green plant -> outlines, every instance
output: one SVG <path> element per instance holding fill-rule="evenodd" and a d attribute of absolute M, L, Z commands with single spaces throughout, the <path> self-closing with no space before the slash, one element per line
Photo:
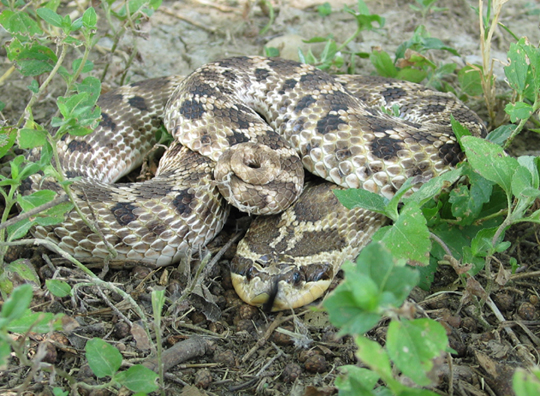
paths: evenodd
<path fill-rule="evenodd" d="M 71 262 L 90 277 L 91 281 L 77 283 L 72 290 L 69 283 L 54 279 L 46 281 L 47 288 L 56 297 L 76 296 L 80 287 L 96 286 L 109 289 L 123 296 L 143 320 L 148 339 L 151 339 L 144 312 L 127 293 L 113 285 L 101 280 L 79 262 L 49 241 L 37 239 L 21 239 L 33 225 L 49 226 L 61 221 L 65 213 L 74 207 L 71 190 L 58 161 L 57 142 L 67 134 L 79 136 L 92 132 L 100 118 L 100 109 L 96 105 L 101 89 L 100 80 L 88 74 L 93 71 L 92 52 L 97 42 L 98 18 L 93 7 L 86 8 L 80 17 L 74 20 L 57 12 L 59 3 L 53 1 L 41 4 L 2 0 L 5 8 L 0 15 L 0 23 L 13 38 L 6 45 L 8 59 L 16 65 L 21 75 L 30 78 L 29 89 L 30 98 L 18 120 L 9 125 L 3 125 L 0 130 L 0 158 L 8 155 L 11 175 L 0 175 L 0 192 L 4 200 L 0 229 L 0 290 L 5 301 L 0 317 L 0 364 L 5 365 L 11 350 L 23 366 L 31 369 L 19 390 L 23 391 L 38 369 L 50 371 L 52 367 L 41 364 L 41 356 L 29 361 L 25 350 L 29 331 L 44 333 L 61 329 L 59 317 L 46 313 L 32 313 L 28 308 L 33 295 L 30 284 L 17 287 L 17 283 L 28 282 L 39 285 L 40 281 L 31 263 L 26 260 L 18 260 L 8 264 L 2 261 L 9 245 L 42 244 Z M 94 386 L 76 382 L 72 377 L 58 368 L 53 369 L 72 386 L 92 389 L 123 385 L 136 392 L 150 392 L 158 389 L 155 380 L 158 375 L 141 366 L 134 366 L 125 371 L 118 372 L 122 359 L 119 351 L 97 338 L 87 344 L 86 356 L 93 371 L 99 377 L 111 377 L 107 383 Z M 119 9 L 113 10 L 113 1 L 101 2 L 102 10 L 112 32 L 114 53 L 123 34 L 129 29 L 133 29 L 142 16 L 149 15 L 161 4 L 160 0 L 143 1 L 131 0 Z M 15 194 L 24 180 L 39 171 L 57 181 L 63 194 L 50 190 L 41 190 L 25 196 Z M 45 121 L 37 123 L 33 115 L 37 104 L 53 85 L 64 86 L 64 94 L 56 99 L 56 108 Z M 15 153 L 14 148 L 37 149 L 29 159 Z M 15 204 L 22 209 L 22 214 L 8 220 Z M 58 395 L 67 394 L 57 386 L 52 392 Z M 13 331 L 22 335 L 15 340 L 10 335 Z M 14 67 L 1 78 L 8 78 Z M 108 72 L 106 65 L 101 78 Z M 125 64 L 127 70 L 132 59 Z"/>
<path fill-rule="evenodd" d="M 378 28 L 382 28 L 385 22 L 384 18 L 375 14 L 371 14 L 363 0 L 358 0 L 357 9 L 355 10 L 345 6 L 344 10 L 355 18 L 357 25 L 357 30 L 342 43 L 338 45 L 331 34 L 326 37 L 315 37 L 304 42 L 309 43 L 315 43 L 326 42 L 325 48 L 319 57 L 315 56 L 310 49 L 306 55 L 299 49 L 299 58 L 301 62 L 314 65 L 323 70 L 338 69 L 344 64 L 345 60 L 342 53 L 350 55 L 348 68 L 350 72 L 354 71 L 355 54 L 345 51 L 346 46 L 359 35 L 362 31 L 375 29 L 374 24 L 378 24 Z"/>
<path fill-rule="evenodd" d="M 513 377 L 513 389 L 516 395 L 517 396 L 534 396 L 540 394 L 540 369 L 537 367 L 529 372 L 522 369 L 517 369 Z"/>
<path fill-rule="evenodd" d="M 410 4 L 409 6 L 413 11 L 421 13 L 423 21 L 429 13 L 433 13 L 446 11 L 449 9 L 446 7 L 435 7 L 435 3 L 439 0 L 415 0 L 417 5 Z"/>
<path fill-rule="evenodd" d="M 119 371 L 123 360 L 122 356 L 118 350 L 103 340 L 98 338 L 93 338 L 86 343 L 85 352 L 89 367 L 98 378 L 110 377 L 110 381 L 99 385 L 91 385 L 80 383 L 78 385 L 83 388 L 90 389 L 103 389 L 112 386 L 122 385 L 134 392 L 149 393 L 157 390 L 158 387 L 155 382 L 159 375 L 149 369 L 141 365 L 135 365 L 124 371 Z"/>
<path fill-rule="evenodd" d="M 358 350 L 356 354 L 358 359 L 369 368 L 360 368 L 356 366 L 345 366 L 341 368 L 346 374 L 335 380 L 341 395 L 369 395 L 380 394 L 407 395 L 411 394 L 429 396 L 437 394 L 406 385 L 399 380 L 398 373 L 407 376 L 418 386 L 425 386 L 431 384 L 429 373 L 434 367 L 434 360 L 446 350 L 448 341 L 444 327 L 436 321 L 429 319 L 410 319 L 411 314 L 406 309 L 398 310 L 417 283 L 419 276 L 418 271 L 405 266 L 405 260 L 396 260 L 392 255 L 381 243 L 371 242 L 360 254 L 355 263 L 348 262 L 344 266 L 346 277 L 344 281 L 325 302 L 332 323 L 341 329 L 341 333 L 354 334 Z M 384 347 L 362 335 L 376 324 L 384 316 L 391 318 Z M 380 379 L 385 384 L 373 390 Z M 392 369 L 391 360 L 396 368 Z"/>
<path fill-rule="evenodd" d="M 28 7 L 21 1 L 1 0 L 6 7 L 0 15 L 0 24 L 13 36 L 6 46 L 8 59 L 16 65 L 23 76 L 33 77 L 29 86 L 31 97 L 19 119 L 12 125 L 2 126 L 0 130 L 0 157 L 13 154 L 12 149 L 16 142 L 18 147 L 24 149 L 42 149 L 38 159 L 29 160 L 22 156 L 16 156 L 10 161 L 11 177 L 0 175 L 0 193 L 4 197 L 5 206 L 1 214 L 0 239 L 0 278 L 3 267 L 3 258 L 10 243 L 22 237 L 36 224 L 47 226 L 58 223 L 66 212 L 75 207 L 81 217 L 86 220 L 75 203 L 67 181 L 58 161 L 57 142 L 66 134 L 80 136 L 90 133 L 100 120 L 100 109 L 96 105 L 101 89 L 100 79 L 86 75 L 93 70 L 93 64 L 88 58 L 97 41 L 97 15 L 93 7 L 87 8 L 81 17 L 72 21 L 69 15 L 61 16 L 56 11 L 58 3 L 50 2 L 39 8 Z M 107 2 L 102 3 L 108 21 L 112 24 L 111 15 L 123 22 L 121 32 L 114 31 L 116 41 L 123 34 L 126 25 L 131 26 L 142 15 L 147 15 L 160 4 L 160 0 L 144 1 L 132 0 L 117 12 L 113 12 Z M 39 124 L 34 120 L 33 111 L 36 104 L 53 83 L 58 84 L 60 78 L 65 85 L 64 95 L 57 98 L 57 109 L 50 119 L 50 123 Z M 25 179 L 40 171 L 56 180 L 69 200 L 51 190 L 41 190 L 25 196 L 15 194 Z M 7 221 L 10 214 L 16 204 L 24 211 L 20 221 L 13 223 Z M 84 48 L 80 57 L 73 57 L 72 53 L 78 53 L 78 47 Z M 95 229 L 94 224 L 86 219 L 89 229 Z M 113 258 L 115 251 L 106 243 Z M 39 84 L 36 76 L 42 76 Z M 74 59 L 67 65 L 69 57 Z M 11 290 L 2 288 L 4 293 Z"/>

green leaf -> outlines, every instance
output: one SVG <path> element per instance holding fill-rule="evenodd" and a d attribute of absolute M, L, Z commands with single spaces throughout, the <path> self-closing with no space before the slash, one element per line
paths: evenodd
<path fill-rule="evenodd" d="M 280 56 L 280 50 L 274 47 L 264 47 L 265 55 L 265 56 L 270 57 L 276 57 Z"/>
<path fill-rule="evenodd" d="M 510 64 L 504 67 L 504 71 L 507 78 L 508 83 L 514 91 L 521 95 L 524 93 L 527 85 L 527 80 L 529 80 L 531 72 L 527 56 L 523 48 L 524 42 L 520 40 L 518 43 L 512 43 L 508 52 L 507 53 L 507 57 Z"/>
<path fill-rule="evenodd" d="M 0 130 L 0 158 L 6 155 L 13 146 L 17 137 L 17 128 L 3 127 Z"/>
<path fill-rule="evenodd" d="M 356 354 L 359 359 L 379 375 L 383 380 L 387 380 L 392 377 L 392 371 L 388 355 L 384 350 L 377 342 L 369 340 L 368 338 L 362 336 L 356 337 L 355 341 L 358 347 Z"/>
<path fill-rule="evenodd" d="M 82 22 L 85 28 L 91 29 L 95 29 L 96 27 L 97 19 L 97 15 L 93 7 L 88 7 L 85 11 L 82 18 Z"/>
<path fill-rule="evenodd" d="M 483 95 L 483 90 L 481 80 L 481 66 L 477 66 L 473 67 L 469 66 L 464 66 L 458 73 L 458 80 L 461 88 L 464 93 L 471 96 L 479 96 Z"/>
<path fill-rule="evenodd" d="M 17 223 L 7 227 L 8 241 L 11 241 L 19 239 L 25 236 L 29 231 L 32 227 L 32 223 L 27 219 L 25 219 L 18 222 Z"/>
<path fill-rule="evenodd" d="M 464 136 L 462 141 L 468 160 L 474 170 L 487 179 L 499 185 L 507 194 L 511 193 L 511 185 L 513 176 L 518 166 L 518 161 L 514 158 L 510 157 L 504 152 L 502 148 L 492 143 L 476 137 L 468 136 Z"/>
<path fill-rule="evenodd" d="M 408 202 L 402 209 L 397 220 L 385 235 L 381 241 L 392 253 L 393 257 L 397 259 L 403 258 L 407 260 L 410 265 L 427 265 L 429 262 L 429 252 L 431 249 L 431 243 L 425 217 L 423 215 L 417 202 Z"/>
<path fill-rule="evenodd" d="M 94 65 L 92 61 L 87 60 L 81 71 L 81 73 L 86 73 L 90 72 L 93 68 Z M 72 64 L 72 70 L 75 71 L 79 68 L 82 61 L 81 57 L 77 59 L 75 59 Z"/>
<path fill-rule="evenodd" d="M 36 76 L 52 70 L 57 60 L 56 54 L 48 47 L 35 43 L 23 45 L 19 40 L 15 39 L 6 47 L 9 60 L 18 63 L 20 73 L 26 76 Z"/>
<path fill-rule="evenodd" d="M 448 188 L 460 178 L 462 173 L 462 168 L 457 168 L 444 173 L 441 175 L 431 179 L 422 185 L 418 190 L 408 197 L 403 198 L 403 203 L 416 202 L 420 206 L 424 205 L 428 201 L 441 193 L 442 190 Z"/>
<path fill-rule="evenodd" d="M 385 214 L 385 209 L 388 199 L 376 194 L 363 189 L 348 189 L 344 190 L 334 189 L 334 193 L 342 205 L 343 205 L 348 209 L 352 209 L 356 207 L 361 207 L 378 213 Z"/>
<path fill-rule="evenodd" d="M 6 367 L 8 362 L 8 358 L 10 357 L 11 351 L 11 347 L 7 340 L 1 338 L 0 336 L 0 367 Z"/>
<path fill-rule="evenodd" d="M 10 33 L 14 35 L 18 35 L 18 34 L 30 36 L 39 35 L 43 34 L 43 33 L 36 21 L 33 20 L 26 12 L 22 11 L 18 11 L 16 12 L 4 9 L 0 15 L 0 24 Z"/>
<path fill-rule="evenodd" d="M 27 259 L 18 259 L 4 266 L 4 270 L 0 276 L 0 285 L 2 292 L 7 294 L 13 292 L 14 282 L 16 287 L 22 283 L 32 284 L 38 288 L 40 284 L 39 277 L 32 263 Z"/>
<path fill-rule="evenodd" d="M 400 370 L 417 384 L 421 386 L 426 386 L 432 383 L 427 374 L 433 369 L 433 359 L 439 356 L 446 350 L 448 343 L 448 339 L 444 327 L 439 323 L 430 319 L 417 319 L 413 320 L 392 321 L 389 326 L 386 341 L 386 348 L 391 359 Z"/>
<path fill-rule="evenodd" d="M 21 318 L 30 305 L 33 295 L 33 287 L 29 284 L 24 284 L 14 289 L 10 296 L 4 303 L 0 312 L 0 318 L 7 320 L 1 324 L 4 326 L 10 321 Z"/>
<path fill-rule="evenodd" d="M 512 386 L 514 391 L 517 396 L 536 396 L 540 394 L 540 369 L 536 368 L 532 368 L 532 372 L 528 372 L 523 369 L 519 368 L 514 373 Z"/>
<path fill-rule="evenodd" d="M 341 329 L 339 334 L 362 334 L 368 331 L 376 325 L 380 319 L 381 315 L 373 312 L 367 312 L 358 306 L 356 299 L 350 288 L 342 284 L 325 300 L 324 305 L 329 313 L 331 323 L 335 326 Z"/>
<path fill-rule="evenodd" d="M 480 257 L 484 257 L 492 255 L 496 252 L 501 252 L 505 250 L 510 246 L 510 242 L 503 242 L 504 232 L 501 233 L 493 245 L 493 239 L 499 227 L 494 227 L 492 228 L 485 228 L 480 230 L 472 241 L 471 244 L 471 251 L 474 256 Z"/>
<path fill-rule="evenodd" d="M 319 14 L 321 17 L 325 17 L 331 14 L 332 10 L 331 5 L 329 2 L 326 2 L 316 8 Z"/>
<path fill-rule="evenodd" d="M 508 103 L 505 107 L 505 111 L 510 117 L 511 122 L 515 122 L 519 119 L 520 120 L 528 119 L 532 115 L 533 111 L 533 107 L 529 104 L 524 102 L 517 102 L 515 103 Z"/>
<path fill-rule="evenodd" d="M 35 11 L 42 19 L 51 25 L 57 27 L 62 28 L 62 17 L 52 10 L 48 8 L 39 8 Z"/>
<path fill-rule="evenodd" d="M 450 117 L 452 128 L 453 131 L 456 136 L 457 139 L 461 146 L 461 140 L 463 136 L 470 136 L 471 132 L 465 127 L 455 119 L 453 115 L 450 116 Z"/>
<path fill-rule="evenodd" d="M 16 333 L 21 333 L 23 334 L 30 330 L 36 333 L 47 333 L 53 330 L 58 331 L 62 329 L 61 318 L 62 315 L 56 315 L 52 313 L 40 312 L 33 313 L 32 311 L 26 310 L 23 316 L 20 318 L 11 322 L 7 327 L 8 331 Z"/>
<path fill-rule="evenodd" d="M 538 189 L 540 186 L 540 175 L 539 173 L 540 161 L 539 157 L 527 156 L 519 156 L 518 159 L 519 164 L 530 172 L 531 178 L 531 187 Z"/>
<path fill-rule="evenodd" d="M 141 365 L 136 365 L 131 367 L 127 370 L 119 373 L 115 376 L 115 380 L 122 385 L 126 387 L 133 392 L 149 393 L 155 391 L 159 388 L 156 383 L 158 376 L 158 374 L 147 368 Z"/>
<path fill-rule="evenodd" d="M 379 320 L 382 312 L 390 307 L 396 307 L 400 306 L 418 281 L 418 274 L 413 269 L 394 265 L 392 255 L 380 243 L 371 243 L 363 249 L 358 257 L 356 264 L 347 261 L 343 266 L 345 273 L 345 280 L 327 299 L 324 304 L 329 313 L 331 322 L 336 326 L 341 328 L 341 333 L 361 334 L 373 327 Z"/>
<path fill-rule="evenodd" d="M 341 375 L 336 378 L 335 383 L 339 390 L 339 394 L 342 396 L 352 396 L 375 395 L 371 391 L 377 383 L 380 377 L 378 374 L 371 370 L 350 365 L 340 366 L 339 370 L 343 372 Z"/>
<path fill-rule="evenodd" d="M 93 338 L 87 342 L 85 349 L 88 363 L 92 371 L 99 379 L 107 376 L 113 377 L 120 367 L 122 362 L 122 356 L 118 350 L 103 340 L 98 338 Z"/>
<path fill-rule="evenodd" d="M 53 279 L 47 279 L 46 282 L 47 289 L 55 296 L 61 298 L 65 297 L 71 294 L 71 288 L 69 284 L 67 282 L 59 280 Z"/>
<path fill-rule="evenodd" d="M 385 77 L 390 77 L 394 78 L 397 77 L 398 71 L 395 66 L 389 55 L 384 51 L 374 50 L 370 56 L 370 60 L 376 69 L 378 75 Z"/>
<path fill-rule="evenodd" d="M 508 138 L 513 132 L 517 127 L 517 125 L 511 124 L 507 124 L 501 126 L 497 128 L 491 132 L 486 136 L 486 140 L 490 141 L 502 147 Z"/>

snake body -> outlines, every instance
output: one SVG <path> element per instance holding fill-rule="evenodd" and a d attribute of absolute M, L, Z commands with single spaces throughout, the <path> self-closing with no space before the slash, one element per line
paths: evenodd
<path fill-rule="evenodd" d="M 204 246 L 221 230 L 228 214 L 229 203 L 249 213 L 268 215 L 258 217 L 239 247 L 232 265 L 233 282 L 238 293 L 246 302 L 276 310 L 305 305 L 322 295 L 343 261 L 354 257 L 385 221 L 383 217 L 360 209 L 349 212 L 340 206 L 332 192 L 335 188 L 360 187 L 390 198 L 407 178 L 420 175 L 427 179 L 439 175 L 461 160 L 463 156 L 449 125 L 450 114 L 478 135 L 486 134 L 481 120 L 453 96 L 433 91 L 415 84 L 379 78 L 354 76 L 331 76 L 311 66 L 279 58 L 237 57 L 204 65 L 186 78 L 175 76 L 135 83 L 102 95 L 98 103 L 102 111 L 102 122 L 89 137 L 68 136 L 59 146 L 60 158 L 67 178 L 79 177 L 72 186 L 82 212 L 97 225 L 98 233 L 92 232 L 73 210 L 59 227 L 36 227 L 35 236 L 55 241 L 63 249 L 79 258 L 106 257 L 110 254 L 104 240 L 117 251 L 119 259 L 160 266 L 177 262 L 185 255 Z M 139 164 L 155 143 L 155 131 L 162 121 L 175 139 L 162 158 L 155 178 L 142 183 L 112 184 Z M 46 178 L 34 179 L 26 189 L 58 188 Z M 304 169 L 326 180 L 313 182 L 303 193 Z M 400 117 L 391 116 L 380 109 L 399 106 Z"/>

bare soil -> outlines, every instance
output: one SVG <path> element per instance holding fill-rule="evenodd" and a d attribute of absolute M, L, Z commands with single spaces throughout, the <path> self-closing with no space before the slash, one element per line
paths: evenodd
<path fill-rule="evenodd" d="M 234 293 L 228 272 L 228 262 L 234 254 L 234 243 L 205 275 L 205 281 L 195 289 L 191 296 L 164 316 L 162 330 L 167 356 L 167 393 L 187 395 L 321 395 L 338 394 L 333 382 L 343 364 L 356 364 L 354 341 L 349 337 L 339 337 L 323 313 L 304 308 L 291 312 L 268 314 L 242 303 Z M 143 25 L 139 36 L 126 35 L 115 54 L 110 54 L 111 40 L 106 38 L 99 42 L 100 54 L 95 55 L 96 76 L 100 76 L 105 64 L 110 64 L 104 87 L 109 89 L 121 84 L 169 74 L 187 74 L 207 62 L 230 56 L 263 54 L 263 46 L 278 46 L 284 56 L 295 58 L 297 46 L 311 48 L 300 40 L 332 34 L 339 44 L 356 30 L 353 16 L 339 10 L 344 3 L 354 7 L 354 1 L 330 0 L 335 12 L 324 18 L 317 13 L 318 0 L 273 1 L 276 17 L 267 33 L 260 36 L 259 31 L 269 22 L 269 10 L 247 1 L 168 1 Z M 504 264 L 511 256 L 517 259 L 522 271 L 514 275 L 492 295 L 497 308 L 461 302 L 456 274 L 442 265 L 432 292 L 415 290 L 410 299 L 418 314 L 439 320 L 446 328 L 454 354 L 441 357 L 433 374 L 436 384 L 432 389 L 442 395 L 511 395 L 511 377 L 516 367 L 527 367 L 538 359 L 540 349 L 539 290 L 538 272 L 540 268 L 538 228 L 523 226 L 508 233 L 513 247 L 500 259 Z M 149 351 L 138 317 L 131 307 L 118 296 L 89 287 L 80 290 L 76 298 L 53 299 L 42 287 L 35 294 L 35 309 L 66 314 L 71 331 L 50 336 L 32 336 L 30 350 L 34 354 L 40 345 L 47 345 L 46 361 L 87 383 L 98 383 L 85 362 L 84 345 L 91 337 L 103 337 L 123 352 L 125 366 L 146 361 Z M 400 43 L 408 39 L 419 24 L 424 24 L 432 35 L 459 51 L 460 58 L 438 50 L 430 53 L 435 62 L 456 62 L 459 68 L 467 63 L 479 63 L 478 20 L 472 7 L 478 7 L 475 1 L 457 0 L 438 2 L 448 10 L 429 14 L 424 18 L 408 8 L 412 1 L 398 0 L 367 1 L 370 11 L 386 17 L 384 30 L 363 33 L 347 47 L 353 52 L 369 52 L 375 45 L 392 54 Z M 168 267 L 156 271 L 136 266 L 132 268 L 111 268 L 103 277 L 123 287 L 151 317 L 150 291 L 164 287 L 170 300 L 176 300 L 190 282 L 182 268 Z M 534 2 L 518 0 L 506 3 L 500 21 L 518 36 L 528 36 L 532 44 L 540 41 L 539 16 L 533 12 Z M 44 281 L 53 276 L 74 283 L 85 279 L 82 273 L 58 261 L 46 263 L 43 249 L 11 250 L 9 259 L 30 258 Z M 4 84 L 1 100 L 8 104 L 3 113 L 8 119 L 17 117 L 27 99 L 27 80 L 15 75 Z M 512 37 L 500 29 L 494 37 L 492 55 L 495 59 L 495 71 L 500 87 L 505 87 L 502 69 Z M 14 359 L 0 378 L 0 393 L 9 393 L 20 386 L 28 374 Z M 23 394 L 51 394 L 52 385 L 69 387 L 59 376 L 53 378 L 44 372 L 36 374 Z M 227 227 L 208 248 L 216 254 L 246 222 L 246 217 L 235 211 Z M 540 155 L 538 134 L 527 132 L 511 147 L 514 154 Z M 64 91 L 59 87 L 51 90 L 34 114 L 38 120 L 50 117 L 54 98 Z M 383 320 L 368 336 L 384 344 L 387 322 Z M 368 60 L 357 60 L 357 74 L 371 74 L 374 70 Z M 481 115 L 486 113 L 480 97 L 468 103 Z M 125 390 L 107 389 L 84 394 L 130 394 Z M 125 65 L 134 50 L 139 52 L 127 73 Z M 10 66 L 6 58 L 0 66 L 2 73 Z M 190 265 L 195 269 L 199 263 L 196 257 Z M 68 6 L 66 12 L 76 11 Z"/>

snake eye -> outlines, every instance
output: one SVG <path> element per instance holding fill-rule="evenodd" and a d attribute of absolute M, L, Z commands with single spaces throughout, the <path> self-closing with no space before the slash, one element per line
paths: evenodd
<path fill-rule="evenodd" d="M 246 277 L 248 281 L 250 281 L 256 276 L 257 272 L 257 271 L 255 267 L 251 266 L 246 272 Z"/>
<path fill-rule="evenodd" d="M 298 285 L 301 281 L 302 280 L 302 276 L 301 272 L 297 271 L 295 271 L 292 275 L 292 280 L 294 284 L 294 285 Z"/>

